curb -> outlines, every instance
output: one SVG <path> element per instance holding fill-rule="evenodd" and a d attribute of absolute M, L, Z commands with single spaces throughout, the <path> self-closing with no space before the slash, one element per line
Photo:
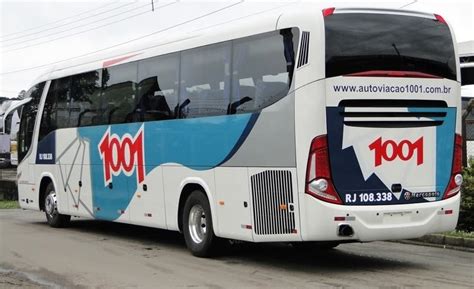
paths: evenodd
<path fill-rule="evenodd" d="M 436 234 L 427 235 L 417 239 L 399 240 L 394 242 L 409 244 L 428 246 L 451 249 L 462 251 L 470 252 L 474 252 L 474 239 L 458 237 L 448 236 Z"/>

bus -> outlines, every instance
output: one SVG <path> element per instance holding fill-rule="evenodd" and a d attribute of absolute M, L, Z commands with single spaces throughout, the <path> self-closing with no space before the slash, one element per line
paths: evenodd
<path fill-rule="evenodd" d="M 195 256 L 211 256 L 219 240 L 226 239 L 254 242 L 281 242 L 312 247 L 332 248 L 341 243 L 414 238 L 430 233 L 455 229 L 459 213 L 461 176 L 461 105 L 459 64 L 453 31 L 440 15 L 398 10 L 342 8 L 297 9 L 274 10 L 172 36 L 156 42 L 88 60 L 65 63 L 37 80 L 27 94 L 32 100 L 23 107 L 18 142 L 19 163 L 18 170 L 19 201 L 22 208 L 45 211 L 47 222 L 53 227 L 63 227 L 75 216 L 181 231 L 188 248 Z"/>
<path fill-rule="evenodd" d="M 8 135 L 4 135 L 3 133 L 4 129 L 4 123 L 5 111 L 9 108 L 13 101 L 11 99 L 3 97 L 0 97 L 0 167 L 8 166 L 8 162 L 10 150 L 10 139 Z"/>
<path fill-rule="evenodd" d="M 21 109 L 24 104 L 30 101 L 30 99 L 22 99 L 20 100 L 14 100 L 7 110 L 5 112 L 2 119 L 1 118 L 2 126 L 0 132 L 1 136 L 5 137 L 6 143 L 7 148 L 8 148 L 4 162 L 4 165 L 18 166 L 17 151 L 17 134 L 19 130 L 20 118 Z"/>
<path fill-rule="evenodd" d="M 0 116 L 0 165 L 4 166 L 17 165 L 16 140 L 17 133 L 19 129 L 19 125 L 21 108 L 23 104 L 29 101 L 29 99 L 11 99 L 6 101 L 4 106 L 2 108 L 2 112 L 3 112 Z"/>

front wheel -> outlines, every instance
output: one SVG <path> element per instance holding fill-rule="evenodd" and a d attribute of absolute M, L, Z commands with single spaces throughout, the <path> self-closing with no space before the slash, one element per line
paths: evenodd
<path fill-rule="evenodd" d="M 194 191 L 188 198 L 186 201 L 183 212 L 183 231 L 186 244 L 188 248 L 192 253 L 194 255 L 200 257 L 207 257 L 211 255 L 217 241 L 217 238 L 214 234 L 212 223 L 212 219 L 210 207 L 207 197 L 200 191 Z"/>
<path fill-rule="evenodd" d="M 60 214 L 57 209 L 57 200 L 56 193 L 54 187 L 52 183 L 50 183 L 46 190 L 44 202 L 44 209 L 46 216 L 48 224 L 52 227 L 58 228 L 68 226 L 71 216 L 67 215 Z"/>

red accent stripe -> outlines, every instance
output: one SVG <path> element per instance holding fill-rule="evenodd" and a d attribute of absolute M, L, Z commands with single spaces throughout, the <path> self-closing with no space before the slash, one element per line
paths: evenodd
<path fill-rule="evenodd" d="M 341 216 L 343 217 L 334 217 L 334 221 L 345 221 L 345 217 Z"/>
<path fill-rule="evenodd" d="M 453 212 L 453 210 L 449 209 L 451 210 L 446 210 L 445 213 L 446 215 L 454 213 Z"/>
<path fill-rule="evenodd" d="M 371 70 L 369 71 L 359 72 L 346 75 L 344 76 L 351 76 L 372 77 L 397 77 L 418 78 L 441 78 L 441 77 L 430 74 L 420 72 L 410 71 L 395 71 L 375 70 Z"/>
<path fill-rule="evenodd" d="M 133 57 L 139 54 L 132 54 L 134 55 L 130 55 L 114 59 L 103 62 L 103 68 L 106 68 L 123 61 Z"/>
<path fill-rule="evenodd" d="M 323 17 L 326 17 L 334 14 L 335 8 L 333 7 L 329 8 L 327 8 L 322 10 Z"/>
<path fill-rule="evenodd" d="M 439 21 L 439 22 L 444 24 L 447 25 L 447 23 L 445 19 L 441 16 L 437 14 L 434 14 L 436 20 Z"/>

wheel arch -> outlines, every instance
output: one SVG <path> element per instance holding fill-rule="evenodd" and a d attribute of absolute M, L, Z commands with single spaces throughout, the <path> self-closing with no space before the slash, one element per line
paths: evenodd
<path fill-rule="evenodd" d="M 213 196 L 209 187 L 203 179 L 199 178 L 187 178 L 181 182 L 180 187 L 180 195 L 178 204 L 177 219 L 178 228 L 180 232 L 182 232 L 183 226 L 183 218 L 182 218 L 184 206 L 187 199 L 193 191 L 199 190 L 207 197 L 209 204 L 211 212 L 213 229 L 215 234 L 218 235 L 217 228 L 218 230 L 216 214 L 215 203 Z"/>
<path fill-rule="evenodd" d="M 52 183 L 56 191 L 57 187 L 53 177 L 52 174 L 48 173 L 43 173 L 40 177 L 40 179 L 38 191 L 38 199 L 39 207 L 41 211 L 44 211 L 44 200 L 46 192 L 46 190 L 49 184 Z"/>

